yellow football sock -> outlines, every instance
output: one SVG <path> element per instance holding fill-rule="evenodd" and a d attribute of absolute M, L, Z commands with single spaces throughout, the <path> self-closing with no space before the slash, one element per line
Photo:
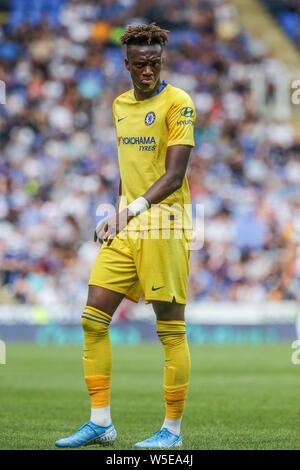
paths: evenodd
<path fill-rule="evenodd" d="M 83 360 L 85 380 L 89 393 L 91 401 L 91 407 L 96 408 L 107 407 L 110 403 L 110 389 L 112 362 L 112 356 L 109 332 L 109 325 L 112 318 L 111 316 L 93 307 L 87 306 L 81 317 L 84 336 L 84 355 Z"/>
<path fill-rule="evenodd" d="M 190 373 L 190 355 L 187 341 L 184 321 L 161 321 L 157 320 L 157 333 L 163 345 L 165 354 L 164 385 L 164 393 L 166 408 L 166 418 L 170 420 L 176 420 L 182 417 L 188 388 Z"/>

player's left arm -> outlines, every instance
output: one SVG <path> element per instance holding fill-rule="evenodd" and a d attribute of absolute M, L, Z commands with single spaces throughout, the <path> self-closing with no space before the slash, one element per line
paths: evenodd
<path fill-rule="evenodd" d="M 149 205 L 159 203 L 181 187 L 186 171 L 192 147 L 187 145 L 174 145 L 167 148 L 166 161 L 165 165 L 166 171 L 146 192 L 143 197 L 148 201 Z"/>
<path fill-rule="evenodd" d="M 166 117 L 166 122 L 168 129 L 168 137 L 167 150 L 165 164 L 165 172 L 146 192 L 143 197 L 148 201 L 149 205 L 161 202 L 170 195 L 181 187 L 186 171 L 191 150 L 194 145 L 194 125 L 196 114 L 193 102 L 187 93 L 182 91 L 178 91 L 176 99 L 170 107 Z"/>

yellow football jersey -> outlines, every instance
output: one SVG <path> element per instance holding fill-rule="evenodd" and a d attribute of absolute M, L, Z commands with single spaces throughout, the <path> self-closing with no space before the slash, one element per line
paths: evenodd
<path fill-rule="evenodd" d="M 133 201 L 144 194 L 165 172 L 165 163 L 167 147 L 175 145 L 188 145 L 194 148 L 194 124 L 196 116 L 195 108 L 191 98 L 186 92 L 163 81 L 157 93 L 148 99 L 137 102 L 133 88 L 116 98 L 113 104 L 113 115 L 117 136 L 118 154 L 122 191 L 119 207 L 120 211 Z M 186 175 L 181 187 L 157 205 L 153 205 L 149 210 L 132 219 L 128 225 L 128 230 L 146 230 L 150 228 L 184 228 L 191 229 L 191 208 L 190 193 Z"/>

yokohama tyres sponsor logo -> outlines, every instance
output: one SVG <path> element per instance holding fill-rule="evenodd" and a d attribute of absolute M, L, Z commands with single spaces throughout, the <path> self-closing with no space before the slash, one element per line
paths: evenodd
<path fill-rule="evenodd" d="M 123 137 L 121 136 L 117 138 L 118 140 L 118 146 L 120 146 L 120 144 L 125 144 L 125 145 L 129 144 L 136 145 L 134 144 L 143 145 L 147 145 L 156 144 L 155 138 L 153 136 L 151 137 L 144 137 L 146 136 L 137 137 L 133 136 L 129 137 L 127 136 Z"/>

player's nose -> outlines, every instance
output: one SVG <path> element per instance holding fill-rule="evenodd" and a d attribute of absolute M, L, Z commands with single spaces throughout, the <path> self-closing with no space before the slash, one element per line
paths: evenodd
<path fill-rule="evenodd" d="M 143 72 L 143 76 L 147 77 L 151 77 L 153 74 L 152 70 L 150 65 L 148 65 L 144 67 Z"/>

